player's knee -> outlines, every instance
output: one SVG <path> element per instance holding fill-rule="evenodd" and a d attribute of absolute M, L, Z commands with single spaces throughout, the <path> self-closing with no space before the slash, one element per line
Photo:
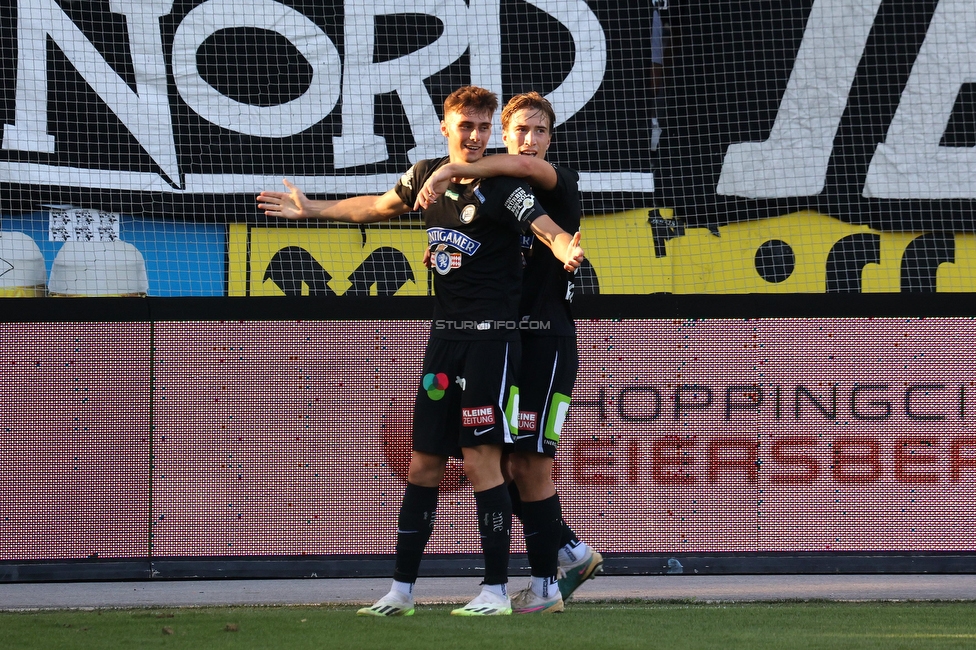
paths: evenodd
<path fill-rule="evenodd" d="M 511 455 L 506 455 L 502 457 L 501 468 L 504 481 L 507 483 L 514 481 L 514 475 Z"/>
<path fill-rule="evenodd" d="M 509 468 L 511 473 L 511 477 L 518 485 L 522 485 L 529 478 L 531 473 L 531 469 L 525 458 L 521 455 L 513 455 L 513 457 Z"/>
<path fill-rule="evenodd" d="M 427 468 L 421 469 L 414 469 L 412 466 L 408 472 L 408 480 L 410 483 L 424 487 L 434 487 L 439 485 L 444 474 L 443 468 L 439 471 Z"/>
<path fill-rule="evenodd" d="M 512 463 L 513 478 L 521 494 L 534 497 L 526 500 L 536 500 L 547 497 L 553 490 L 552 474 L 552 459 L 541 454 L 527 453 L 525 454 L 513 454 Z"/>
<path fill-rule="evenodd" d="M 491 468 L 479 460 L 473 460 L 465 459 L 463 466 L 464 473 L 470 483 L 476 487 L 500 475 L 500 468 Z"/>
<path fill-rule="evenodd" d="M 447 458 L 443 458 L 429 455 L 419 454 L 415 452 L 412 456 L 408 471 L 408 481 L 413 484 L 425 487 L 435 487 L 439 485 L 445 473 Z"/>
<path fill-rule="evenodd" d="M 476 491 L 490 488 L 503 483 L 501 464 L 501 452 L 494 453 L 489 449 L 478 448 L 476 452 L 465 448 L 463 468 L 466 477 Z"/>

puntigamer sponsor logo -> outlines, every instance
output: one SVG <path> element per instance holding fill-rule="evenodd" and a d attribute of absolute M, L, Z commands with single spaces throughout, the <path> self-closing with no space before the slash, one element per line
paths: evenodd
<path fill-rule="evenodd" d="M 441 228 L 431 228 L 427 230 L 429 245 L 445 244 L 453 247 L 469 255 L 474 255 L 480 247 L 480 242 L 472 239 L 466 235 L 456 230 Z"/>

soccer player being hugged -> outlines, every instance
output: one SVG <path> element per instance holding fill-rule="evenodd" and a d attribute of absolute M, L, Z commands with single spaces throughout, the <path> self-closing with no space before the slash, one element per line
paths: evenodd
<path fill-rule="evenodd" d="M 594 576 L 603 564 L 602 555 L 580 540 L 562 518 L 560 502 L 552 479 L 553 461 L 578 369 L 576 330 L 570 307 L 574 289 L 574 272 L 567 271 L 564 264 L 528 234 L 523 237 L 523 253 L 526 261 L 520 310 L 522 353 L 518 383 L 520 399 L 520 423 L 509 465 L 514 481 L 511 491 L 513 506 L 523 524 L 531 575 L 529 587 L 513 596 L 512 603 L 515 613 L 563 611 L 563 604 L 582 582 Z M 581 206 L 577 172 L 566 167 L 553 165 L 545 160 L 551 141 L 555 113 L 550 103 L 537 92 L 515 95 L 502 110 L 503 140 L 510 155 L 492 155 L 471 163 L 448 163 L 431 176 L 420 193 L 419 208 L 441 198 L 452 176 L 492 177 L 502 175 L 527 179 L 547 214 L 566 232 L 580 231 Z"/>
<path fill-rule="evenodd" d="M 465 176 L 450 183 L 441 200 L 430 203 L 423 213 L 434 270 L 435 307 L 415 403 L 411 455 L 406 487 L 397 522 L 396 561 L 391 591 L 372 606 L 358 610 L 360 615 L 391 616 L 414 614 L 414 589 L 423 552 L 434 526 L 439 486 L 450 456 L 461 456 L 465 475 L 473 487 L 485 567 L 482 593 L 451 614 L 463 616 L 503 615 L 512 613 L 507 587 L 512 505 L 501 467 L 504 445 L 512 443 L 517 425 L 512 422 L 521 342 L 517 326 L 522 282 L 521 235 L 530 232 L 549 247 L 568 270 L 577 269 L 584 259 L 577 232 L 572 235 L 558 227 L 540 207 L 526 181 L 500 176 L 486 179 Z M 381 196 L 359 196 L 337 201 L 312 200 L 286 180 L 286 192 L 262 192 L 256 200 L 266 215 L 291 219 L 315 218 L 354 223 L 384 221 L 411 211 L 427 178 L 444 164 L 474 162 L 484 155 L 491 133 L 491 122 L 498 103 L 495 93 L 471 85 L 457 90 L 446 98 L 441 129 L 448 142 L 448 157 L 417 162 L 400 179 L 396 186 Z"/>

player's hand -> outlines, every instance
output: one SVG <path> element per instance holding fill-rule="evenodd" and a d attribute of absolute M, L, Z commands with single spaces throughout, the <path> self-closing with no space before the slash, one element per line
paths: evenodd
<path fill-rule="evenodd" d="M 284 178 L 283 183 L 289 191 L 283 192 L 262 191 L 257 197 L 258 208 L 264 211 L 267 216 L 296 220 L 308 218 L 310 213 L 307 208 L 309 200 L 302 191 Z"/>
<path fill-rule="evenodd" d="M 428 178 L 418 194 L 413 209 L 416 210 L 429 208 L 433 204 L 437 202 L 437 198 L 443 194 L 447 189 L 451 178 L 450 172 L 443 167 L 436 171 Z"/>
<path fill-rule="evenodd" d="M 581 234 L 578 230 L 574 235 L 569 245 L 567 253 L 567 257 L 564 263 L 564 270 L 571 272 L 575 272 L 581 265 L 585 258 L 584 252 L 580 245 Z"/>
<path fill-rule="evenodd" d="M 433 264 L 432 263 L 432 258 L 430 248 L 426 248 L 424 253 L 423 262 L 424 267 L 428 269 L 432 268 Z"/>

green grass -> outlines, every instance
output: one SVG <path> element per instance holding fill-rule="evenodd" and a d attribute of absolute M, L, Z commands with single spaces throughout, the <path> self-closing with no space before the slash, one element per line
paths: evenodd
<path fill-rule="evenodd" d="M 161 609 L 121 609 L 17 612 L 0 612 L 0 649 L 161 648 L 243 649 L 248 648 L 301 649 L 390 648 L 410 650 L 509 648 L 537 648 L 545 650 L 636 648 L 747 648 L 751 650 L 822 648 L 884 648 L 976 648 L 976 602 L 886 602 L 852 603 L 822 602 L 716 604 L 641 602 L 608 603 L 572 603 L 564 614 L 545 616 L 516 616 L 478 619 L 450 617 L 450 606 L 419 606 L 414 617 L 393 619 L 356 617 L 354 607 L 232 607 Z"/>

